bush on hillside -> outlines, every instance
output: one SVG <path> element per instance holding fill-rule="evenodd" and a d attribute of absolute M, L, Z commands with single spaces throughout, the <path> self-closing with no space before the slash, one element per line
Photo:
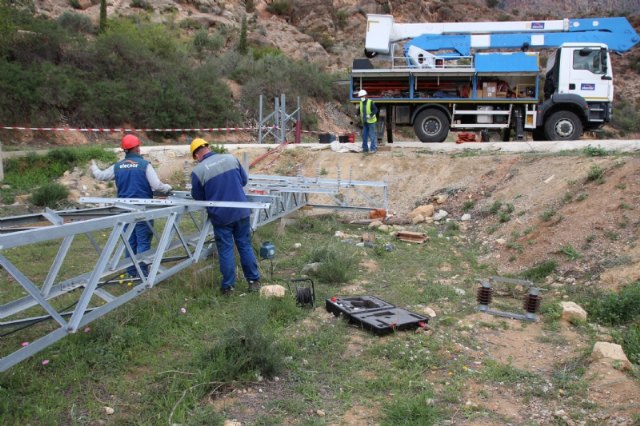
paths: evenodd
<path fill-rule="evenodd" d="M 622 325 L 630 322 L 636 319 L 640 319 L 640 287 L 640 281 L 639 281 L 625 287 L 619 293 L 610 292 L 598 295 L 597 297 L 591 297 L 586 301 L 586 307 L 590 318 L 599 323 L 611 326 Z"/>
<path fill-rule="evenodd" d="M 312 274 L 322 282 L 332 284 L 345 283 L 354 278 L 354 272 L 357 262 L 356 255 L 343 246 L 326 246 L 315 248 L 310 255 L 309 263 L 320 263 L 319 267 Z"/>
<path fill-rule="evenodd" d="M 25 157 L 18 157 L 5 160 L 5 175 L 3 183 L 9 185 L 14 193 L 21 193 L 28 192 L 33 188 L 42 186 L 62 176 L 65 171 L 70 170 L 79 165 L 85 165 L 90 159 L 94 159 L 109 163 L 115 161 L 117 157 L 115 153 L 96 147 L 77 147 L 75 148 L 61 148 L 52 150 L 45 156 L 39 156 L 33 153 Z"/>
<path fill-rule="evenodd" d="M 31 202 L 36 206 L 54 208 L 58 207 L 62 201 L 67 199 L 69 192 L 65 186 L 58 183 L 47 183 L 34 191 L 31 198 Z"/>
<path fill-rule="evenodd" d="M 624 99 L 621 99 L 614 103 L 614 110 L 612 120 L 612 125 L 624 133 L 631 133 L 640 132 L 640 113 L 633 102 L 628 101 Z"/>
<path fill-rule="evenodd" d="M 88 16 L 73 12 L 65 12 L 56 19 L 60 26 L 70 31 L 81 33 L 92 34 L 96 32 L 96 29 L 93 24 L 91 20 Z"/>
<path fill-rule="evenodd" d="M 253 305 L 251 309 L 240 311 L 237 320 L 223 331 L 214 346 L 206 350 L 194 359 L 196 365 L 205 372 L 207 382 L 230 383 L 234 381 L 254 380 L 257 374 L 270 379 L 281 372 L 284 366 L 285 346 L 277 339 L 269 316 L 279 316 L 272 308 L 279 310 L 286 310 L 290 313 L 295 311 L 295 306 L 290 299 L 287 303 L 272 304 L 262 301 Z"/>
<path fill-rule="evenodd" d="M 210 36 L 205 29 L 197 30 L 192 38 L 180 37 L 180 26 L 158 24 L 145 21 L 145 17 L 111 18 L 107 29 L 91 39 L 85 35 L 94 31 L 84 17 L 73 12 L 64 14 L 53 22 L 0 4 L 0 112 L 4 122 L 14 125 L 49 126 L 64 123 L 73 127 L 119 127 L 125 124 L 141 127 L 161 128 L 184 127 L 221 127 L 258 117 L 258 97 L 264 94 L 269 106 L 274 97 L 284 94 L 295 103 L 296 97 L 329 100 L 337 96 L 332 84 L 334 78 L 315 64 L 290 60 L 277 49 L 248 47 L 248 55 L 242 55 L 233 49 L 220 53 L 228 40 L 238 40 L 238 30 L 222 29 Z M 244 117 L 240 113 L 223 78 L 233 80 L 244 86 L 240 103 Z"/>

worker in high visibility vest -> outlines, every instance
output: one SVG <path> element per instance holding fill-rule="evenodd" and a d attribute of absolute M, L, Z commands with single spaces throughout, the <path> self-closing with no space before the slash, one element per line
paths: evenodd
<path fill-rule="evenodd" d="M 359 108 L 358 106 L 360 118 L 362 125 L 362 146 L 363 152 L 369 152 L 374 153 L 377 151 L 376 140 L 377 140 L 376 136 L 377 108 L 375 104 L 372 100 L 367 98 L 367 94 L 366 90 L 360 90 L 357 95 L 360 99 Z M 370 142 L 368 145 L 368 138 Z"/>

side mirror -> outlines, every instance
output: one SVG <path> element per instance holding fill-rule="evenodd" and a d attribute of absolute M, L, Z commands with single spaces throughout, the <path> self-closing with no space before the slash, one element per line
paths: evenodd
<path fill-rule="evenodd" d="M 608 56 L 607 49 L 603 48 L 600 51 L 600 61 L 602 65 L 602 70 L 605 75 L 607 74 L 608 70 L 608 60 L 607 62 Z"/>

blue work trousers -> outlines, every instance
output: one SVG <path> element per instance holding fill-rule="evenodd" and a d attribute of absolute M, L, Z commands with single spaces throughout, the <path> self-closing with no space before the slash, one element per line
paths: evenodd
<path fill-rule="evenodd" d="M 251 242 L 250 229 L 250 219 L 247 217 L 227 225 L 213 225 L 216 245 L 219 258 L 219 265 L 222 276 L 221 288 L 223 289 L 235 286 L 236 276 L 234 248 L 234 241 L 240 257 L 240 261 L 244 276 L 247 281 L 259 281 L 260 279 L 256 257 Z"/>
<path fill-rule="evenodd" d="M 374 152 L 377 150 L 376 141 L 376 123 L 364 123 L 362 131 L 362 146 L 363 152 L 370 152 L 368 151 Z M 371 139 L 368 147 L 367 140 Z"/>
<path fill-rule="evenodd" d="M 147 222 L 142 222 L 136 224 L 132 233 L 128 241 L 132 249 L 135 254 L 143 253 L 151 248 L 151 241 L 154 233 Z M 132 277 L 137 277 L 138 275 L 136 268 L 132 266 L 127 269 L 127 273 Z M 141 263 L 140 266 L 145 276 L 148 276 L 148 265 L 145 263 Z M 125 255 L 128 259 L 129 255 L 128 251 L 127 251 Z M 149 221 L 151 226 L 153 226 L 153 221 Z"/>

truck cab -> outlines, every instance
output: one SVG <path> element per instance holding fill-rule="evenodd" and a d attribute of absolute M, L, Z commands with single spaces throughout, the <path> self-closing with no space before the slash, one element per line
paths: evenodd
<path fill-rule="evenodd" d="M 607 46 L 600 43 L 564 43 L 548 60 L 545 74 L 544 99 L 538 110 L 537 122 L 539 130 L 536 135 L 540 139 L 576 138 L 585 130 L 592 130 L 611 120 L 614 87 L 611 60 Z M 557 120 L 550 119 L 554 114 Z M 558 113 L 561 109 L 566 113 Z"/>

